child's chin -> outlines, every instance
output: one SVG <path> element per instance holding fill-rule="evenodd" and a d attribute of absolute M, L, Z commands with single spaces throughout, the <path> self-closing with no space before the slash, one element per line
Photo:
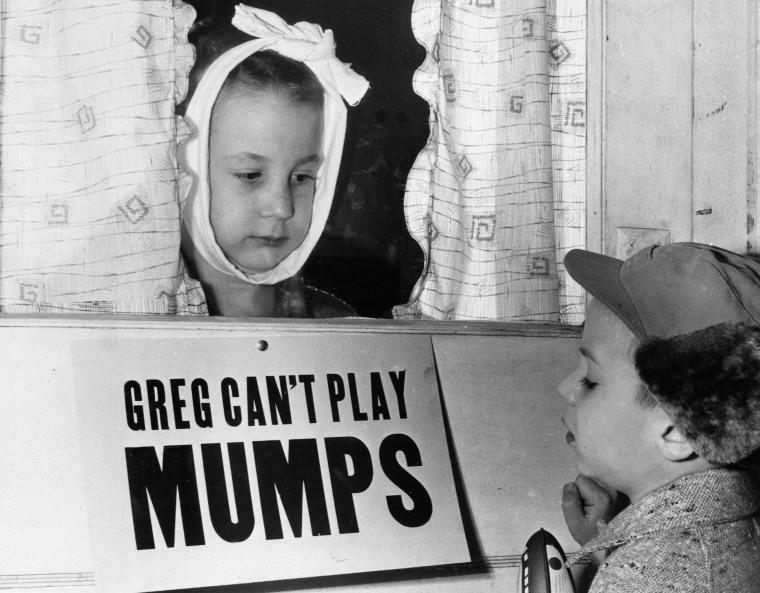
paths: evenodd
<path fill-rule="evenodd" d="M 277 260 L 257 259 L 259 260 L 245 262 L 244 264 L 239 263 L 235 263 L 237 268 L 249 276 L 260 274 L 271 271 L 279 264 L 281 260 Z"/>

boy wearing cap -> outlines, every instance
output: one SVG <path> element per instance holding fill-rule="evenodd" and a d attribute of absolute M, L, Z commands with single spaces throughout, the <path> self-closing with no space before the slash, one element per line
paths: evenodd
<path fill-rule="evenodd" d="M 563 491 L 563 508 L 572 534 L 585 547 L 567 561 L 569 565 L 596 554 L 604 556 L 589 592 L 760 592 L 760 474 L 748 468 L 756 462 L 760 452 L 760 263 L 716 247 L 688 242 L 643 249 L 625 262 L 582 250 L 573 250 L 564 258 L 568 273 L 591 294 L 581 346 L 581 363 L 558 387 L 569 406 L 562 419 L 568 429 L 567 441 L 577 455 L 578 479 Z M 622 491 L 631 503 L 590 539 L 609 504 L 607 491 Z"/>

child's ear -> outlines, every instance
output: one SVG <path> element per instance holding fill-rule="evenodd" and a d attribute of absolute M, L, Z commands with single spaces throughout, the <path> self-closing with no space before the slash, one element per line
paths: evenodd
<path fill-rule="evenodd" d="M 679 430 L 671 423 L 663 428 L 659 442 L 660 450 L 663 457 L 668 461 L 677 462 L 686 461 L 693 458 L 697 455 L 692 447 Z"/>

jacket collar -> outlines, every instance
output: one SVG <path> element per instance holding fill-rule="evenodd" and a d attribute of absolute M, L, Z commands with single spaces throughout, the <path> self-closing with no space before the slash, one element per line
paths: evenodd
<path fill-rule="evenodd" d="M 609 523 L 602 533 L 569 558 L 568 564 L 572 564 L 597 551 L 613 548 L 656 533 L 678 528 L 694 527 L 736 521 L 752 514 L 760 509 L 760 483 L 755 475 L 749 471 L 721 468 L 684 476 L 665 486 L 645 496 L 622 511 Z"/>

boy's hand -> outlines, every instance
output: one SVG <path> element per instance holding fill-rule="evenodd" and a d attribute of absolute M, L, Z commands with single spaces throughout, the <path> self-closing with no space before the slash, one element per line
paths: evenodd
<path fill-rule="evenodd" d="M 604 486 L 592 479 L 582 475 L 578 475 L 575 481 L 564 485 L 562 499 L 562 508 L 567 525 L 572 536 L 580 545 L 584 545 L 598 535 L 599 529 L 598 525 L 600 521 L 606 523 L 616 515 L 627 503 L 627 496 Z"/>

